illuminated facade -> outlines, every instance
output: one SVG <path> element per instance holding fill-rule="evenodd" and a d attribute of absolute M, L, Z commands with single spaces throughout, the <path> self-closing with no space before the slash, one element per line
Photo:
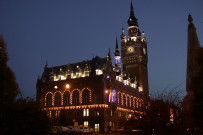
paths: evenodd
<path fill-rule="evenodd" d="M 37 100 L 42 106 L 43 110 L 47 111 L 47 115 L 53 120 L 54 124 L 59 124 L 59 119 L 63 119 L 65 121 L 65 125 L 70 125 L 75 126 L 82 125 L 94 128 L 94 132 L 106 132 L 109 130 L 115 131 L 124 127 L 125 120 L 126 121 L 133 116 L 139 116 L 144 114 L 148 99 L 148 88 L 147 65 L 147 56 L 146 39 L 143 34 L 140 36 L 137 20 L 134 15 L 133 8 L 131 2 L 131 14 L 127 24 L 129 24 L 128 31 L 129 29 L 128 40 L 124 34 L 124 30 L 122 30 L 121 41 L 121 57 L 117 40 L 116 41 L 116 47 L 114 55 L 115 65 L 112 64 L 110 49 L 106 58 L 95 57 L 91 60 L 76 63 L 53 67 L 48 67 L 48 64 L 45 65 L 43 75 L 37 80 Z M 123 63 L 123 70 L 121 66 L 121 60 Z M 133 32 L 131 32 L 131 28 L 133 28 Z"/>

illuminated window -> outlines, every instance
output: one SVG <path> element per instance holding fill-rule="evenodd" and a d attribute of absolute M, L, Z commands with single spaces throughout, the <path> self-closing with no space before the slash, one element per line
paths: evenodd
<path fill-rule="evenodd" d="M 102 70 L 98 69 L 96 69 L 96 75 L 99 75 L 103 74 Z"/>
<path fill-rule="evenodd" d="M 112 102 L 116 102 L 116 92 L 114 88 L 112 91 Z"/>
<path fill-rule="evenodd" d="M 110 116 L 113 116 L 113 111 L 111 109 L 110 114 Z"/>
<path fill-rule="evenodd" d="M 84 117 L 88 117 L 89 115 L 89 109 L 83 109 L 83 115 Z"/>
<path fill-rule="evenodd" d="M 89 71 L 85 71 L 84 74 L 85 72 L 85 76 L 89 76 Z"/>
<path fill-rule="evenodd" d="M 99 124 L 95 124 L 95 132 L 99 132 Z"/>
<path fill-rule="evenodd" d="M 99 116 L 99 111 L 97 111 L 97 116 Z"/>
<path fill-rule="evenodd" d="M 84 127 L 88 127 L 88 121 L 84 121 Z"/>
<path fill-rule="evenodd" d="M 78 122 L 74 122 L 74 126 L 77 127 L 78 126 Z"/>
<path fill-rule="evenodd" d="M 50 119 L 51 117 L 51 113 L 52 115 L 51 111 L 47 111 L 47 115 Z"/>
<path fill-rule="evenodd" d="M 110 120 L 109 124 L 110 128 L 112 126 L 112 122 Z"/>
<path fill-rule="evenodd" d="M 97 110 L 98 111 L 94 111 L 94 115 L 97 116 L 99 116 L 99 111 Z"/>
<path fill-rule="evenodd" d="M 60 111 L 55 111 L 55 116 L 57 119 L 60 115 Z"/>

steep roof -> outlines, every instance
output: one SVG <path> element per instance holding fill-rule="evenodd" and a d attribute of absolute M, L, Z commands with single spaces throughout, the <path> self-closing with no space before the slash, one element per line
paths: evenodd
<path fill-rule="evenodd" d="M 50 73 L 52 72 L 56 75 L 58 75 L 63 72 L 66 73 L 69 68 L 70 70 L 74 72 L 73 73 L 77 72 L 78 68 L 77 67 L 78 65 L 80 69 L 83 73 L 87 65 L 89 67 L 90 71 L 90 75 L 94 75 L 95 74 L 95 70 L 98 69 L 102 69 L 100 70 L 104 69 L 105 65 L 106 65 L 107 59 L 105 58 L 101 58 L 97 56 L 95 57 L 91 60 L 84 61 L 75 63 L 72 63 L 64 65 L 52 67 L 46 67 L 45 66 L 44 71 L 42 75 L 42 78 L 49 78 Z"/>

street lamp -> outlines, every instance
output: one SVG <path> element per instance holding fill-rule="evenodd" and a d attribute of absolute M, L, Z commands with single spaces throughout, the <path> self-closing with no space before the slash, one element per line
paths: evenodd
<path fill-rule="evenodd" d="M 70 86 L 69 84 L 65 84 L 67 85 L 65 86 L 67 89 L 71 87 Z"/>

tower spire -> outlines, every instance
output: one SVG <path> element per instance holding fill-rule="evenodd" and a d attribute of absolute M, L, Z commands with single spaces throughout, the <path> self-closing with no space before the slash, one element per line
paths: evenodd
<path fill-rule="evenodd" d="M 107 57 L 107 60 L 110 61 L 111 61 L 111 58 L 110 47 L 109 50 Z"/>
<path fill-rule="evenodd" d="M 134 16 L 134 9 L 132 4 L 132 0 L 131 1 L 131 7 L 130 16 Z"/>
<path fill-rule="evenodd" d="M 44 69 L 48 68 L 48 60 L 46 60 L 46 65 L 45 63 Z"/>
<path fill-rule="evenodd" d="M 121 37 L 120 35 L 121 40 L 125 40 L 126 39 L 126 35 L 124 34 L 124 30 L 122 25 L 122 32 Z"/>
<path fill-rule="evenodd" d="M 134 10 L 132 2 L 132 0 L 131 1 L 130 14 L 130 16 L 128 20 L 128 25 L 131 26 L 137 26 L 138 28 L 138 24 L 137 19 L 134 14 Z"/>
<path fill-rule="evenodd" d="M 116 36 L 116 46 L 114 55 L 116 56 L 114 56 L 115 60 L 115 66 L 120 68 L 121 67 L 120 62 L 120 57 L 121 59 L 120 52 L 118 47 L 118 43 L 117 38 Z"/>
<path fill-rule="evenodd" d="M 114 55 L 116 56 L 120 56 L 120 52 L 118 47 L 118 43 L 117 38 L 116 36 L 116 46 Z"/>

